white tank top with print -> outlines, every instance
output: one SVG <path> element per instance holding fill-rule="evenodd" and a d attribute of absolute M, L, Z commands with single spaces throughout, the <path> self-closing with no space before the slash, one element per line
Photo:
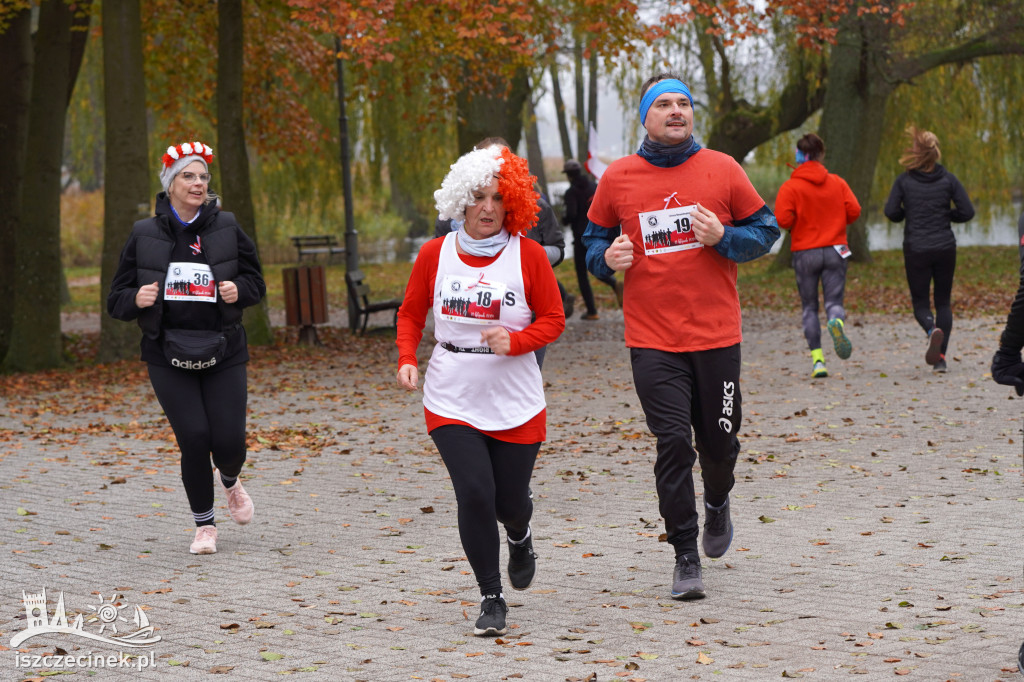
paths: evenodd
<path fill-rule="evenodd" d="M 424 384 L 424 406 L 436 415 L 466 422 L 483 431 L 504 430 L 519 426 L 538 414 L 545 406 L 542 378 L 533 352 L 514 356 L 475 352 L 455 352 L 442 347 L 442 342 L 464 350 L 484 348 L 480 332 L 490 327 L 501 326 L 513 332 L 522 330 L 531 323 L 531 312 L 527 304 L 522 271 L 520 237 L 513 236 L 494 262 L 480 269 L 463 263 L 456 250 L 456 234 L 452 232 L 444 237 L 434 287 L 433 305 L 435 346 L 427 368 Z"/>

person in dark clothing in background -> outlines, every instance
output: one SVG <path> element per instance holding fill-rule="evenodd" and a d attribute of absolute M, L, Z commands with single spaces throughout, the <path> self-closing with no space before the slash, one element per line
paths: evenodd
<path fill-rule="evenodd" d="M 599 319 L 586 265 L 586 249 L 582 238 L 588 224 L 587 213 L 597 188 L 596 183 L 586 174 L 582 172 L 582 166 L 576 160 L 570 159 L 564 163 L 563 172 L 567 175 L 570 185 L 563 197 L 565 212 L 562 219 L 563 224 L 571 226 L 573 237 L 573 257 L 579 288 L 587 310 L 582 317 L 586 320 L 595 320 Z M 620 308 L 622 304 L 622 286 L 615 277 L 600 279 L 613 289 Z"/>
<path fill-rule="evenodd" d="M 1010 309 L 1004 329 L 1000 337 L 1000 345 L 992 360 L 991 371 L 993 380 L 1000 384 L 1014 387 L 1019 397 L 1024 395 L 1024 361 L 1022 361 L 1021 350 L 1024 346 L 1024 211 L 1018 221 L 1018 230 L 1020 265 L 1020 284 Z"/>
<path fill-rule="evenodd" d="M 903 247 L 906 272 L 915 318 L 928 335 L 928 344 L 924 360 L 938 372 L 947 371 L 946 354 L 952 327 L 951 293 L 956 263 L 956 241 L 950 223 L 964 223 L 974 218 L 974 209 L 966 191 L 957 178 L 938 163 L 941 157 L 938 140 L 933 132 L 917 130 L 913 125 L 906 131 L 912 143 L 904 152 L 899 161 L 907 170 L 895 180 L 884 209 L 886 217 L 893 222 L 905 221 Z M 934 317 L 928 293 L 934 281 Z"/>
<path fill-rule="evenodd" d="M 1001 335 L 999 348 L 994 355 L 991 366 L 992 379 L 1000 384 L 1013 386 L 1018 396 L 1024 396 L 1024 361 L 1022 361 L 1021 350 L 1024 346 L 1024 211 L 1018 219 L 1018 238 L 1020 265 L 1020 283 L 1009 312 L 1005 327 Z M 1020 670 L 1024 670 L 1024 643 L 1018 651 L 1018 664 Z"/>

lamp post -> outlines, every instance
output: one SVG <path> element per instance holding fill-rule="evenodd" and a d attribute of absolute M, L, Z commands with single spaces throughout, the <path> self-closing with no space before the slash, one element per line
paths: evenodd
<path fill-rule="evenodd" d="M 337 84 L 339 106 L 339 126 L 340 158 L 342 167 L 345 222 L 346 273 L 357 270 L 359 265 L 357 232 L 354 223 L 353 200 L 351 165 L 345 96 L 344 75 L 344 62 L 341 56 L 341 39 L 336 34 L 335 39 Z M 347 304 L 349 327 L 353 332 L 358 328 L 358 312 L 350 299 Z"/>

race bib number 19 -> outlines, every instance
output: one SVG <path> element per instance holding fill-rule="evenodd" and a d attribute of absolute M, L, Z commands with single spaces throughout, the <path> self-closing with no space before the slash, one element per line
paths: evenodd
<path fill-rule="evenodd" d="M 642 233 L 645 253 L 648 256 L 703 247 L 693 234 L 690 215 L 696 208 L 696 204 L 655 211 L 639 213 L 640 228 Z"/>
<path fill-rule="evenodd" d="M 170 301 L 209 302 L 215 303 L 217 299 L 216 283 L 209 265 L 200 263 L 176 262 L 169 265 L 164 288 L 164 299 Z"/>
<path fill-rule="evenodd" d="M 481 279 L 450 275 L 446 275 L 441 286 L 441 316 L 444 320 L 476 324 L 490 324 L 500 320 L 501 306 L 506 287 L 503 283 L 485 282 Z"/>

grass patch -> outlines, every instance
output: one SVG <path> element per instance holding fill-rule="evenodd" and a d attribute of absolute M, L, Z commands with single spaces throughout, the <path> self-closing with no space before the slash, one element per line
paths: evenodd
<path fill-rule="evenodd" d="M 958 249 L 958 261 L 953 293 L 955 315 L 1006 315 L 1018 286 L 1019 276 L 1017 248 L 1012 247 L 971 246 Z M 897 313 L 910 315 L 911 309 L 901 250 L 873 252 L 874 264 L 851 263 L 848 271 L 845 304 L 849 314 Z M 743 308 L 798 313 L 801 308 L 792 269 L 770 270 L 775 257 L 770 256 L 739 266 L 738 285 Z M 72 301 L 61 309 L 65 312 L 98 312 L 105 309 L 106 284 L 101 287 L 98 267 L 73 267 L 66 269 Z M 375 298 L 394 298 L 402 295 L 412 267 L 408 262 L 361 265 Z M 347 304 L 343 264 L 326 266 L 328 299 L 331 306 L 341 308 Z M 281 272 L 287 265 L 268 265 L 263 270 L 268 289 L 268 303 L 273 310 L 284 310 L 283 280 Z M 611 288 L 592 278 L 591 285 L 599 308 L 615 308 L 615 299 Z M 570 293 L 580 295 L 571 261 L 556 267 L 556 275 Z"/>

